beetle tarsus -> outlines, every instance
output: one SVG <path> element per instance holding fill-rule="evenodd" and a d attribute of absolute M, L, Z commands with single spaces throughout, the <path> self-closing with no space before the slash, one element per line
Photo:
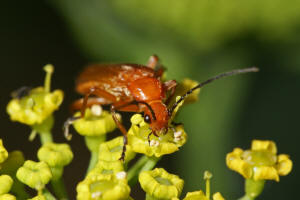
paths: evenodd
<path fill-rule="evenodd" d="M 153 133 L 154 132 L 150 132 L 148 135 L 148 138 L 147 136 L 149 147 L 150 145 L 150 137 Z"/>
<path fill-rule="evenodd" d="M 23 97 L 28 95 L 32 89 L 32 87 L 24 86 L 16 90 L 11 93 L 11 97 L 14 98 L 21 99 Z"/>
<path fill-rule="evenodd" d="M 68 118 L 65 122 L 63 128 L 64 131 L 64 135 L 67 140 L 71 140 L 72 136 L 73 135 L 69 133 L 69 129 L 70 125 L 74 123 L 74 121 L 77 121 L 75 120 L 80 119 L 80 117 L 72 117 Z"/>
<path fill-rule="evenodd" d="M 123 147 L 121 156 L 119 160 L 123 162 L 125 162 L 125 158 L 126 146 L 128 142 L 127 137 L 128 136 L 123 136 Z"/>

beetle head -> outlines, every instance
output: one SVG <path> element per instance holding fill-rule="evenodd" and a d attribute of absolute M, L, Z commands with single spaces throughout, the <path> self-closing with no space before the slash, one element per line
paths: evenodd
<path fill-rule="evenodd" d="M 168 129 L 168 125 L 169 117 L 168 110 L 166 106 L 162 101 L 157 100 L 149 102 L 149 107 L 145 107 L 144 116 L 144 120 L 145 122 L 150 124 L 150 127 L 154 134 L 154 135 L 158 135 L 161 133 L 166 133 Z"/>

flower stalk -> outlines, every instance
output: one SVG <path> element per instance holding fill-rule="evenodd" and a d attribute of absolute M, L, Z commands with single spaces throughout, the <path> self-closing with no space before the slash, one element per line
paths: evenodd
<path fill-rule="evenodd" d="M 134 186 L 137 182 L 139 173 L 143 171 L 152 170 L 160 159 L 160 157 L 149 157 L 145 155 L 144 155 L 132 166 L 128 172 L 128 177 L 127 175 L 128 180 L 128 184 L 131 186 Z"/>

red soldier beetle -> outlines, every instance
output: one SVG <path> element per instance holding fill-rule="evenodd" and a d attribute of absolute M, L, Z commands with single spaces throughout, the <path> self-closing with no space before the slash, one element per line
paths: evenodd
<path fill-rule="evenodd" d="M 145 122 L 149 123 L 151 130 L 148 139 L 152 133 L 156 136 L 160 134 L 164 134 L 168 131 L 169 120 L 176 106 L 195 90 L 215 80 L 225 77 L 248 72 L 257 72 L 258 68 L 255 67 L 235 70 L 218 75 L 207 80 L 199 84 L 188 91 L 177 101 L 171 106 L 168 105 L 175 91 L 177 83 L 173 80 L 162 82 L 163 68 L 156 69 L 158 65 L 158 57 L 154 55 L 149 58 L 147 66 L 135 64 L 124 64 L 92 65 L 87 67 L 79 76 L 76 83 L 76 91 L 85 97 L 76 101 L 72 105 L 73 109 L 81 109 L 81 117 L 84 117 L 85 109 L 93 104 L 110 105 L 110 109 L 114 120 L 124 137 L 124 144 L 122 154 L 120 160 L 124 160 L 127 141 L 127 132 L 125 128 L 116 116 L 116 111 L 133 112 L 143 112 Z M 68 139 L 68 127 L 72 122 L 78 118 L 71 117 L 66 121 L 64 126 L 65 130 L 65 135 Z M 97 97 L 91 97 L 92 95 Z"/>

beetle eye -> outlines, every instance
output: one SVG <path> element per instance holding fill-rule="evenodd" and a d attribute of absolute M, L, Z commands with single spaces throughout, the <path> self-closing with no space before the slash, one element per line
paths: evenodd
<path fill-rule="evenodd" d="M 145 115 L 144 117 L 144 121 L 147 123 L 151 123 L 151 119 L 149 115 Z"/>

